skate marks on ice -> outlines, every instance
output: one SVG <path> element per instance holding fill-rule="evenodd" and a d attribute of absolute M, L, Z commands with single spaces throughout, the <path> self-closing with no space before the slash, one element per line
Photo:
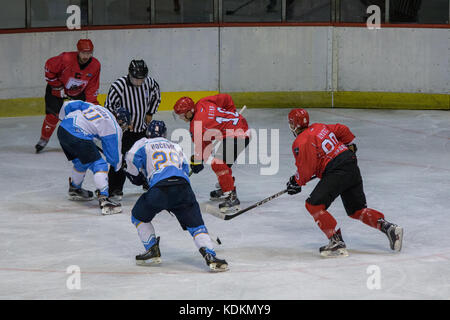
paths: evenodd
<path fill-rule="evenodd" d="M 202 212 L 206 227 L 219 236 L 224 244 L 216 247 L 219 257 L 226 259 L 230 267 L 228 273 L 210 274 L 205 262 L 196 249 L 188 232 L 182 232 L 175 218 L 163 213 L 155 216 L 155 227 L 161 238 L 162 264 L 144 270 L 135 265 L 134 256 L 144 249 L 136 240 L 136 231 L 130 222 L 130 211 L 142 191 L 125 186 L 122 214 L 107 217 L 101 216 L 96 199 L 87 204 L 74 203 L 67 200 L 67 180 L 71 167 L 61 151 L 34 155 L 34 147 L 43 117 L 0 119 L 0 123 L 24 122 L 28 125 L 20 129 L 0 129 L 1 145 L 8 151 L 0 153 L 0 208 L 0 251 L 4 252 L 0 264 L 0 298 L 91 298 L 222 299 L 276 299 L 355 298 L 384 299 L 425 298 L 447 299 L 450 295 L 450 244 L 448 205 L 450 145 L 447 138 L 450 113 L 435 111 L 354 110 L 309 109 L 313 122 L 344 123 L 354 129 L 358 139 L 358 156 L 362 169 L 368 203 L 383 211 L 406 230 L 402 252 L 391 252 L 386 236 L 347 217 L 340 201 L 330 209 L 343 227 L 349 257 L 334 259 L 322 259 L 317 249 L 327 242 L 304 207 L 304 202 L 314 186 L 306 186 L 298 196 L 284 196 L 229 221 L 223 221 Z M 286 123 L 287 109 L 265 110 L 249 109 L 249 124 L 255 128 L 280 128 L 280 172 L 273 176 L 260 177 L 258 166 L 233 167 L 242 209 L 284 188 L 287 180 L 293 173 L 292 136 Z M 200 204 L 207 200 L 216 176 L 208 169 L 190 179 Z M 82 291 L 70 293 L 65 286 L 67 278 L 66 268 L 73 264 L 81 266 Z M 382 290 L 368 290 L 366 283 L 368 277 L 367 268 L 372 265 L 380 266 Z M 169 127 L 179 128 L 168 112 L 158 112 Z M 92 177 L 87 173 L 85 188 L 92 190 Z M 52 139 L 48 145 L 58 150 L 58 141 Z M 204 282 L 215 284 L 205 289 Z M 151 283 L 151 290 L 142 283 Z"/>

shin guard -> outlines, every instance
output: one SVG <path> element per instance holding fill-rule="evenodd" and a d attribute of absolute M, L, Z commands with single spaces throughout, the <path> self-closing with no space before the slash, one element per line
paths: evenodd
<path fill-rule="evenodd" d="M 137 230 L 139 238 L 147 251 L 149 249 L 157 242 L 155 234 L 155 230 L 151 222 L 144 222 L 140 221 L 132 216 L 131 219 L 132 222 L 135 226 Z"/>
<path fill-rule="evenodd" d="M 379 219 L 384 219 L 384 215 L 382 213 L 370 208 L 365 208 L 355 212 L 354 214 L 350 215 L 351 218 L 356 219 L 357 219 L 370 226 L 374 228 L 379 229 L 381 227 L 378 222 Z"/>
<path fill-rule="evenodd" d="M 312 216 L 319 227 L 325 234 L 327 238 L 331 238 L 335 234 L 336 230 L 337 223 L 333 216 L 329 212 L 325 210 L 325 205 L 312 205 L 306 202 L 306 208 Z"/>
<path fill-rule="evenodd" d="M 47 140 L 48 141 L 53 133 L 59 121 L 58 117 L 52 114 L 47 114 L 44 120 L 41 131 L 41 139 Z"/>
<path fill-rule="evenodd" d="M 211 167 L 212 169 L 215 173 L 218 179 L 221 188 L 224 193 L 227 192 L 234 190 L 235 186 L 234 185 L 234 180 L 232 176 L 232 171 L 230 167 L 225 163 L 221 160 L 214 158 L 211 163 Z"/>

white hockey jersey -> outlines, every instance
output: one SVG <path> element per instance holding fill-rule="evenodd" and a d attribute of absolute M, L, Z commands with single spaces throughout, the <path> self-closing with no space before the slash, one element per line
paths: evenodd
<path fill-rule="evenodd" d="M 106 161 L 116 169 L 116 171 L 120 169 L 122 164 L 122 156 L 121 152 L 122 144 L 122 130 L 118 124 L 113 114 L 105 108 L 99 105 L 95 105 L 84 101 L 74 100 L 65 102 L 60 110 L 59 117 L 62 121 L 60 125 L 72 135 L 81 139 L 88 140 L 99 139 L 102 145 L 103 153 L 106 157 Z"/>
<path fill-rule="evenodd" d="M 149 186 L 152 187 L 160 181 L 174 176 L 184 178 L 189 184 L 189 167 L 187 159 L 179 145 L 161 137 L 159 138 L 143 138 L 137 141 L 127 153 L 125 157 L 127 165 L 127 172 L 134 176 L 138 176 L 141 171 L 147 179 Z"/>

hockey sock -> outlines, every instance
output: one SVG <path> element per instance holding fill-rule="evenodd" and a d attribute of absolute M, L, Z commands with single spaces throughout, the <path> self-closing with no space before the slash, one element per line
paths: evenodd
<path fill-rule="evenodd" d="M 235 186 L 234 185 L 234 180 L 232 176 L 232 171 L 230 167 L 221 160 L 214 158 L 211 163 L 211 167 L 212 169 L 215 173 L 218 179 L 218 181 L 223 192 L 228 192 L 234 190 Z"/>
<path fill-rule="evenodd" d="M 72 187 L 73 186 L 77 188 L 81 188 L 82 183 L 83 183 L 86 172 L 90 165 L 91 164 L 82 164 L 80 160 L 77 158 L 73 160 L 72 159 L 73 166 L 71 178 Z"/>
<path fill-rule="evenodd" d="M 336 230 L 335 230 L 337 223 L 333 216 L 329 212 L 325 210 L 325 205 L 312 205 L 306 202 L 306 208 L 312 216 L 319 227 L 325 234 L 327 238 L 331 238 L 335 234 Z"/>
<path fill-rule="evenodd" d="M 372 227 L 380 230 L 382 224 L 378 223 L 379 218 L 384 220 L 384 216 L 382 213 L 370 208 L 365 208 L 355 212 L 353 215 L 350 215 L 351 218 L 357 219 L 368 225 Z"/>
<path fill-rule="evenodd" d="M 96 172 L 94 175 L 94 180 L 96 188 L 96 189 L 100 191 L 100 194 L 104 195 L 108 197 L 109 196 L 108 181 L 108 177 L 107 172 Z"/>
<path fill-rule="evenodd" d="M 72 187 L 73 186 L 77 188 L 81 188 L 82 183 L 83 183 L 86 172 L 80 172 L 73 168 L 71 178 Z"/>
<path fill-rule="evenodd" d="M 58 117 L 52 114 L 47 114 L 43 122 L 42 128 L 41 131 L 41 139 L 43 139 L 48 141 L 53 133 L 57 125 L 59 120 Z"/>
<path fill-rule="evenodd" d="M 108 166 L 106 162 L 101 158 L 93 163 L 90 168 L 93 171 L 94 175 L 94 180 L 96 188 L 97 189 L 99 190 L 101 195 L 109 196 L 108 183 Z"/>
<path fill-rule="evenodd" d="M 137 229 L 138 235 L 146 250 L 149 250 L 156 242 L 155 230 L 151 222 L 143 222 L 131 216 L 131 220 Z"/>
<path fill-rule="evenodd" d="M 214 256 L 216 255 L 213 244 L 206 228 L 204 225 L 200 225 L 200 226 L 192 228 L 187 227 L 187 229 L 193 238 L 196 245 L 198 249 L 204 247 Z"/>

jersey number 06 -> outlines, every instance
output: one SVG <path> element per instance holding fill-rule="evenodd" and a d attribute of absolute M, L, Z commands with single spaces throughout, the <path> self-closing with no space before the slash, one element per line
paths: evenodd
<path fill-rule="evenodd" d="M 338 140 L 333 132 L 332 132 L 327 136 L 331 139 L 324 139 L 322 142 L 322 147 L 323 151 L 327 154 L 333 151 L 335 147 L 338 143 Z"/>

